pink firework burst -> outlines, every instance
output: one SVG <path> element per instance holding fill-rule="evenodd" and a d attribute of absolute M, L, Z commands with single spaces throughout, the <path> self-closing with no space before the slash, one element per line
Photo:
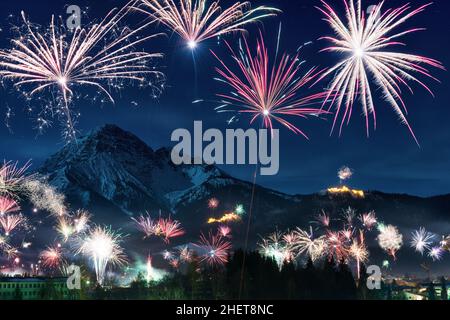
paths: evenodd
<path fill-rule="evenodd" d="M 179 259 L 181 262 L 185 262 L 189 263 L 189 262 L 193 261 L 193 254 L 192 250 L 190 250 L 188 246 L 184 246 L 178 249 L 179 253 Z"/>
<path fill-rule="evenodd" d="M 12 215 L 8 215 L 2 216 L 0 218 L 0 224 L 4 231 L 6 236 L 9 236 L 14 229 L 15 229 L 23 223 L 25 222 L 25 218 L 20 214 L 16 214 Z"/>
<path fill-rule="evenodd" d="M 14 199 L 7 197 L 0 197 L 0 215 L 2 216 L 9 213 L 20 211 L 20 207 Z"/>
<path fill-rule="evenodd" d="M 218 227 L 218 232 L 222 237 L 231 238 L 231 233 L 232 231 L 230 227 L 225 225 L 223 225 Z"/>
<path fill-rule="evenodd" d="M 374 211 L 370 211 L 370 212 L 362 214 L 359 218 L 365 228 L 370 231 L 377 223 L 377 220 L 376 215 Z"/>
<path fill-rule="evenodd" d="M 316 219 L 316 221 L 320 223 L 320 225 L 326 228 L 328 228 L 330 225 L 330 216 L 323 211 L 321 212 L 323 213 L 318 214 L 315 219 Z"/>
<path fill-rule="evenodd" d="M 345 260 L 347 259 L 349 254 L 348 249 L 345 245 L 346 241 L 348 240 L 345 235 L 341 232 L 327 231 L 326 239 L 327 243 L 329 258 L 333 257 L 338 261 Z"/>
<path fill-rule="evenodd" d="M 150 237 L 156 233 L 158 225 L 158 223 L 153 221 L 149 215 L 145 216 L 142 215 L 137 218 L 131 218 L 135 223 L 138 229 L 139 230 L 144 233 L 144 238 L 146 238 Z"/>
<path fill-rule="evenodd" d="M 59 267 L 63 260 L 62 255 L 61 248 L 57 247 L 49 247 L 45 250 L 41 252 L 39 256 L 42 261 L 42 265 L 45 267 L 53 269 Z"/>
<path fill-rule="evenodd" d="M 169 243 L 171 238 L 173 238 L 181 236 L 185 234 L 185 232 L 181 226 L 180 222 L 176 220 L 172 220 L 169 216 L 169 218 L 159 218 L 157 225 L 157 235 L 159 235 L 163 238 L 166 243 Z"/>
<path fill-rule="evenodd" d="M 220 202 L 219 201 L 217 198 L 212 198 L 208 200 L 208 208 L 212 209 L 216 209 L 218 207 Z"/>
<path fill-rule="evenodd" d="M 231 243 L 219 234 L 214 235 L 210 232 L 208 236 L 201 234 L 199 243 L 194 245 L 199 249 L 200 253 L 200 262 L 206 262 L 210 266 L 222 266 L 228 262 L 228 255 L 231 248 Z"/>
<path fill-rule="evenodd" d="M 171 267 L 172 266 L 174 269 L 178 269 L 180 266 L 180 260 L 178 259 L 171 259 L 169 263 Z"/>
<path fill-rule="evenodd" d="M 307 137 L 303 131 L 285 118 L 289 116 L 303 118 L 310 116 L 319 116 L 328 112 L 310 106 L 322 102 L 327 93 L 319 93 L 301 97 L 299 91 L 319 75 L 316 68 L 312 68 L 302 75 L 300 71 L 302 63 L 298 54 L 294 56 L 283 54 L 280 60 L 274 62 L 272 66 L 269 57 L 262 35 L 259 36 L 255 55 L 250 49 L 247 41 L 244 37 L 244 46 L 241 45 L 237 54 L 227 42 L 227 46 L 230 50 L 233 60 L 237 65 L 237 71 L 233 71 L 233 67 L 229 66 L 214 53 L 221 66 L 216 68 L 221 78 L 217 79 L 232 89 L 231 93 L 217 95 L 222 99 L 222 105 L 217 108 L 217 112 L 230 112 L 247 113 L 251 115 L 250 124 L 260 117 L 265 128 L 272 130 L 274 121 L 279 123 L 293 132 Z M 236 110 L 228 109 L 232 107 L 238 108 Z"/>
<path fill-rule="evenodd" d="M 364 13 L 361 0 L 344 0 L 345 8 L 345 17 L 340 17 L 336 11 L 328 4 L 322 0 L 323 7 L 317 7 L 324 14 L 325 19 L 336 34 L 336 37 L 322 37 L 332 44 L 323 50 L 344 55 L 343 59 L 320 76 L 319 81 L 330 75 L 335 75 L 330 85 L 328 96 L 324 103 L 334 95 L 330 104 L 330 108 L 335 107 L 336 111 L 332 131 L 334 130 L 338 118 L 342 118 L 340 126 L 340 134 L 345 123 L 349 123 L 352 114 L 355 101 L 360 100 L 365 118 L 367 132 L 369 136 L 369 117 L 373 118 L 374 127 L 376 128 L 376 115 L 373 94 L 374 89 L 379 90 L 388 104 L 392 107 L 402 122 L 407 126 L 416 142 L 417 140 L 406 118 L 407 109 L 402 97 L 402 86 L 413 92 L 409 82 L 415 82 L 433 94 L 426 84 L 419 80 L 418 76 L 423 76 L 436 80 L 426 67 L 445 68 L 439 61 L 422 56 L 403 53 L 394 48 L 398 46 L 405 46 L 405 43 L 399 42 L 398 38 L 425 29 L 415 28 L 395 31 L 406 21 L 425 10 L 430 4 L 413 9 L 409 3 L 395 9 L 389 9 L 382 12 L 384 1 L 380 2 L 367 17 Z"/>

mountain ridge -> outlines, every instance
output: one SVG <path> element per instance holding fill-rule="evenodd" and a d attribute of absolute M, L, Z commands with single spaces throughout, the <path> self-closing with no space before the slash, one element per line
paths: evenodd
<path fill-rule="evenodd" d="M 114 125 L 106 125 L 81 138 L 76 146 L 67 146 L 52 156 L 38 169 L 38 173 L 46 177 L 49 183 L 65 194 L 71 205 L 75 207 L 91 207 L 97 203 L 99 199 L 123 212 L 128 216 L 161 211 L 184 217 L 187 224 L 204 226 L 208 216 L 232 211 L 237 203 L 243 204 L 248 208 L 253 189 L 253 183 L 233 177 L 213 165 L 175 165 L 171 162 L 169 149 L 165 148 L 154 150 L 135 135 Z M 277 225 L 283 228 L 302 223 L 307 223 L 323 209 L 336 214 L 345 207 L 352 206 L 361 211 L 376 210 L 394 223 L 401 223 L 404 215 L 410 216 L 402 223 L 409 225 L 408 221 L 415 221 L 447 218 L 450 211 L 450 195 L 423 197 L 405 194 L 392 194 L 379 191 L 367 191 L 364 200 L 345 195 L 332 195 L 324 191 L 307 195 L 292 195 L 256 185 L 254 201 L 255 220 L 252 226 L 260 232 L 268 230 L 263 224 L 273 227 Z M 221 206 L 216 210 L 207 209 L 207 201 L 211 196 L 221 200 Z"/>

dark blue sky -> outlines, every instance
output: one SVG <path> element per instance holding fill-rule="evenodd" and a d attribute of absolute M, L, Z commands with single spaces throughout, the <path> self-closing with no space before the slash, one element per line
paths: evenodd
<path fill-rule="evenodd" d="M 428 82 L 437 96 L 433 99 L 428 93 L 415 85 L 415 95 L 405 94 L 405 100 L 410 111 L 409 120 L 421 144 L 421 148 L 417 147 L 405 126 L 401 125 L 396 115 L 386 103 L 377 99 L 378 128 L 368 139 L 365 134 L 364 120 L 359 111 L 354 113 L 351 123 L 340 138 L 335 134 L 330 138 L 331 118 L 327 121 L 312 120 L 295 122 L 310 135 L 310 142 L 285 130 L 281 129 L 281 165 L 279 175 L 259 178 L 258 183 L 275 189 L 291 193 L 311 193 L 337 183 L 336 172 L 341 165 L 349 165 L 356 173 L 350 184 L 356 187 L 422 195 L 450 193 L 450 110 L 448 103 L 450 96 L 449 76 L 447 72 L 435 71 L 435 75 L 442 80 L 441 84 Z M 218 45 L 214 40 L 201 44 L 194 53 L 198 72 L 195 77 L 191 53 L 175 34 L 160 41 L 149 42 L 145 47 L 149 50 L 162 52 L 166 55 L 161 63 L 167 76 L 167 89 L 158 100 L 151 100 L 151 91 L 128 88 L 121 93 L 115 104 L 98 105 L 88 101 L 78 101 L 75 106 L 82 114 L 77 128 L 83 133 L 107 123 L 113 123 L 136 134 L 154 148 L 170 145 L 170 133 L 177 128 L 192 128 L 194 120 L 203 120 L 204 127 L 226 128 L 227 115 L 214 113 L 215 103 L 191 104 L 196 99 L 214 100 L 215 93 L 223 91 L 221 85 L 212 80 L 215 75 L 214 67 L 217 63 L 209 52 L 210 47 L 222 55 L 227 55 L 223 43 Z M 276 6 L 284 11 L 279 17 L 265 20 L 264 24 L 249 26 L 249 38 L 255 39 L 259 27 L 263 30 L 269 49 L 275 49 L 278 24 L 282 22 L 281 51 L 294 52 L 303 42 L 314 41 L 302 53 L 309 66 L 317 65 L 323 67 L 332 65 L 334 57 L 318 51 L 326 44 L 316 39 L 324 35 L 330 35 L 331 31 L 314 5 L 320 5 L 320 0 L 259 0 L 252 3 Z M 0 122 L 0 149 L 2 158 L 22 161 L 32 159 L 35 167 L 63 146 L 57 119 L 45 134 L 37 136 L 35 129 L 35 119 L 24 111 L 29 105 L 6 85 L 0 92 L 0 106 L 3 116 L 8 105 L 16 115 L 9 120 L 10 130 Z M 0 47 L 8 47 L 11 35 L 10 22 L 17 22 L 21 10 L 26 11 L 31 21 L 41 24 L 48 23 L 52 14 L 65 15 L 66 6 L 72 4 L 89 7 L 89 17 L 83 17 L 82 24 L 102 17 L 113 7 L 122 5 L 127 1 L 111 0 L 63 0 L 22 0 L 18 1 L 1 1 L 0 6 L 0 19 L 3 23 L 0 35 Z M 409 45 L 403 50 L 431 57 L 442 61 L 446 67 L 450 66 L 450 22 L 448 18 L 450 3 L 446 0 L 436 0 L 433 6 L 409 22 L 408 26 L 427 27 L 426 31 L 407 36 L 403 40 Z M 253 172 L 253 167 L 225 166 L 225 170 L 238 177 L 249 180 Z M 401 0 L 387 0 L 385 7 L 397 6 L 407 1 Z M 133 25 L 143 17 L 136 13 L 128 21 Z M 238 40 L 236 34 L 224 37 L 231 42 Z M 329 1 L 336 7 L 342 7 L 342 1 Z M 416 5 L 425 4 L 426 0 L 411 1 Z M 243 117 L 237 125 L 246 127 Z M 378 2 L 367 0 L 365 6 Z M 133 106 L 131 101 L 137 102 L 139 106 Z M 232 1 L 225 0 L 224 6 Z M 14 17 L 7 19 L 11 13 Z"/>

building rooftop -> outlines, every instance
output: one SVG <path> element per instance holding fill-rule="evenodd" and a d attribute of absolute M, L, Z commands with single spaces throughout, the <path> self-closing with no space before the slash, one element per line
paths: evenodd
<path fill-rule="evenodd" d="M 56 277 L 52 278 L 48 277 L 0 277 L 0 282 L 37 282 L 56 281 L 67 281 L 67 277 Z"/>

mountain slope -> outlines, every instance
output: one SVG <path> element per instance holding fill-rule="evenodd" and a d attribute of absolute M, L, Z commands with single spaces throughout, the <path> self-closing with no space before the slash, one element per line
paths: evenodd
<path fill-rule="evenodd" d="M 249 242 L 251 247 L 255 246 L 260 236 L 278 230 L 282 231 L 298 227 L 307 228 L 316 215 L 323 210 L 332 216 L 334 227 L 340 227 L 341 222 L 336 221 L 342 214 L 343 210 L 351 206 L 359 213 L 375 210 L 379 221 L 398 226 L 404 237 L 404 247 L 407 248 L 411 231 L 422 226 L 437 234 L 448 234 L 450 230 L 450 195 L 426 198 L 397 194 L 390 194 L 374 191 L 365 191 L 365 198 L 357 198 L 347 194 L 331 194 L 325 191 L 309 195 L 289 195 L 278 192 L 234 178 L 214 166 L 200 165 L 175 165 L 171 162 L 169 149 L 153 150 L 133 134 L 112 125 L 106 125 L 80 139 L 77 145 L 65 147 L 47 160 L 38 172 L 48 178 L 49 183 L 65 194 L 71 209 L 85 208 L 91 212 L 95 223 L 106 224 L 128 235 L 126 243 L 127 250 L 141 254 L 145 251 L 160 252 L 166 248 L 159 239 L 142 240 L 142 235 L 137 231 L 130 218 L 147 211 L 154 217 L 160 213 L 175 215 L 186 231 L 186 235 L 172 241 L 172 246 L 197 240 L 200 231 L 214 230 L 217 226 L 206 223 L 209 217 L 219 217 L 234 210 L 236 204 L 242 204 L 247 212 L 240 223 L 233 223 L 233 240 L 235 248 L 243 244 L 247 230 L 248 216 L 252 217 L 249 232 Z M 421 257 L 410 250 L 401 250 L 398 266 L 405 270 L 411 265 L 419 266 Z M 371 261 L 385 259 L 386 255 L 375 244 L 376 230 L 366 239 L 371 247 Z M 221 200 L 217 209 L 208 209 L 207 202 L 212 196 Z M 401 255 L 408 255 L 405 260 Z"/>
<path fill-rule="evenodd" d="M 219 216 L 234 209 L 235 204 L 240 203 L 249 209 L 254 186 L 248 182 L 233 178 L 214 166 L 200 165 L 186 165 L 176 166 L 171 162 L 169 149 L 163 149 L 155 151 L 134 135 L 113 125 L 107 125 L 80 139 L 77 145 L 66 147 L 48 159 L 38 171 L 48 177 L 49 182 L 65 194 L 72 207 L 94 208 L 103 216 L 105 211 L 124 212 L 123 218 L 116 214 L 104 217 L 106 222 L 112 223 L 116 220 L 124 221 L 130 215 L 136 215 L 148 211 L 153 213 L 161 210 L 166 213 L 176 214 L 186 224 L 196 229 L 204 225 L 209 215 Z M 450 208 L 450 196 L 423 198 L 406 195 L 387 194 L 375 191 L 367 192 L 364 199 L 355 198 L 348 195 L 331 195 L 325 192 L 309 195 L 288 195 L 261 187 L 256 185 L 254 194 L 252 227 L 257 234 L 273 230 L 275 226 L 286 228 L 307 223 L 323 209 L 335 217 L 339 216 L 344 208 L 351 206 L 361 211 L 376 210 L 379 217 L 389 223 L 403 225 L 408 228 L 431 224 L 440 229 L 448 227 Z M 213 211 L 206 207 L 207 199 L 213 196 L 221 200 L 221 206 Z M 107 205 L 109 210 L 100 210 Z"/>

